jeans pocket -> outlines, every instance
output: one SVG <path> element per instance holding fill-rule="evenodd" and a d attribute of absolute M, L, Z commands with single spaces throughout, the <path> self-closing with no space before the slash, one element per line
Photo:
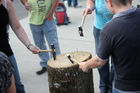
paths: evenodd
<path fill-rule="evenodd" d="M 45 27 L 48 31 L 52 31 L 52 30 L 56 31 L 56 25 L 54 20 L 50 20 L 49 22 L 47 19 L 44 25 Z"/>

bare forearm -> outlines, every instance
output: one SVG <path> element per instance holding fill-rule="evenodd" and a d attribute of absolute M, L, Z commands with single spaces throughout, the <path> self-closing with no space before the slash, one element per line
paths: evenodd
<path fill-rule="evenodd" d="M 85 62 L 83 62 L 79 63 L 79 68 L 83 70 L 81 71 L 88 72 L 88 70 L 93 68 L 97 68 L 104 65 L 106 62 L 101 61 L 97 56 L 94 56 L 93 58 Z"/>
<path fill-rule="evenodd" d="M 27 0 L 20 0 L 23 5 L 25 5 L 26 2 L 27 4 Z"/>
<path fill-rule="evenodd" d="M 12 3 L 10 2 L 8 2 L 8 7 L 9 19 L 9 23 L 12 29 L 16 35 L 25 46 L 27 46 L 30 42 L 27 36 L 27 35 L 19 22 L 15 12 L 15 10 Z"/>
<path fill-rule="evenodd" d="M 94 0 L 88 0 L 87 3 L 87 8 L 93 8 L 94 6 Z"/>
<path fill-rule="evenodd" d="M 97 56 L 94 56 L 93 58 L 88 61 L 87 62 L 86 64 L 89 69 L 93 68 L 97 68 L 104 65 L 106 62 L 102 62 L 104 61 L 99 60 Z"/>
<path fill-rule="evenodd" d="M 28 37 L 26 33 L 22 27 L 21 26 L 14 31 L 19 40 L 26 46 L 30 44 L 29 38 Z"/>
<path fill-rule="evenodd" d="M 55 12 L 57 5 L 58 7 L 59 0 L 52 0 L 52 5 L 50 10 L 48 14 L 51 15 L 53 15 L 54 11 Z"/>
<path fill-rule="evenodd" d="M 26 33 L 23 28 L 20 24 L 17 17 L 12 3 L 8 1 L 7 6 L 8 4 L 8 9 L 9 19 L 9 23 L 12 29 L 20 41 L 26 46 L 27 46 L 27 47 L 31 52 L 35 54 L 39 53 L 40 49 L 36 47 L 35 47 L 31 44 L 30 43 L 30 42 Z"/>

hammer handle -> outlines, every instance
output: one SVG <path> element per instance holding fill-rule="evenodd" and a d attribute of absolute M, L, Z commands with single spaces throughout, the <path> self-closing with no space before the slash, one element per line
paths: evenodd
<path fill-rule="evenodd" d="M 78 65 L 80 62 L 72 58 L 71 59 L 72 61 L 77 63 Z"/>
<path fill-rule="evenodd" d="M 85 21 L 86 16 L 85 14 L 82 18 L 81 27 L 82 27 Z"/>
<path fill-rule="evenodd" d="M 54 50 L 40 50 L 40 52 L 51 52 Z M 55 52 L 56 52 L 56 48 L 54 51 Z"/>

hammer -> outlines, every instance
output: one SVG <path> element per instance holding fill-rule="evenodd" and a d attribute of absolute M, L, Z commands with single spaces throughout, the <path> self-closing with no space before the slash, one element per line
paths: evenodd
<path fill-rule="evenodd" d="M 56 60 L 56 50 L 53 43 L 52 45 L 51 43 L 51 49 L 49 50 L 40 50 L 40 52 L 52 52 L 53 56 L 53 59 Z"/>
<path fill-rule="evenodd" d="M 69 54 L 67 54 L 67 56 L 71 63 L 74 64 L 75 61 L 79 66 L 80 62 L 74 59 L 73 60 Z M 88 72 L 90 71 L 89 69 Z"/>
<path fill-rule="evenodd" d="M 137 8 L 140 8 L 140 5 L 137 5 Z"/>
<path fill-rule="evenodd" d="M 74 64 L 75 61 L 78 65 L 80 62 L 74 59 L 73 60 L 69 54 L 67 54 L 67 56 L 71 63 Z"/>
<path fill-rule="evenodd" d="M 84 36 L 83 33 L 83 29 L 82 28 L 85 21 L 86 16 L 85 14 L 82 18 L 82 21 L 80 26 L 78 27 L 80 36 L 83 37 Z"/>

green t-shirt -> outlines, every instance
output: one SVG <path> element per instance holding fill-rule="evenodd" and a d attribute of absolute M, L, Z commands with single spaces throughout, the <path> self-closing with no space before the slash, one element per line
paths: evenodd
<path fill-rule="evenodd" d="M 51 7 L 52 1 L 53 0 L 28 0 L 29 6 L 30 4 L 29 18 L 29 23 L 31 24 L 38 25 L 42 24 L 44 20 L 46 15 L 49 11 Z"/>

